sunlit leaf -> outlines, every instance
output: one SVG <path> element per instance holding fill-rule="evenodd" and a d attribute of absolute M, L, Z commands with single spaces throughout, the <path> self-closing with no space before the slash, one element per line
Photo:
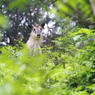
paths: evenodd
<path fill-rule="evenodd" d="M 5 28 L 9 28 L 10 26 L 8 17 L 4 15 L 0 15 L 0 27 Z"/>

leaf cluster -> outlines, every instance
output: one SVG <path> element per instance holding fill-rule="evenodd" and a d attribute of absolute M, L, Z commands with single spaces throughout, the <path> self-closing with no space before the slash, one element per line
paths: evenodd
<path fill-rule="evenodd" d="M 78 29 L 78 32 L 74 32 L 70 31 L 66 34 L 67 38 L 65 36 L 62 38 L 60 37 L 55 40 L 61 41 L 65 41 L 63 42 L 66 43 L 68 42 L 68 44 L 65 48 L 64 45 L 65 44 L 59 44 L 59 49 L 53 50 L 53 47 L 44 47 L 43 50 L 43 54 L 38 54 L 34 56 L 31 56 L 29 49 L 25 46 L 19 49 L 17 47 L 13 47 L 9 46 L 1 48 L 0 61 L 0 87 L 2 91 L 0 91 L 0 94 L 3 95 L 29 95 L 63 95 L 61 94 L 66 95 L 94 95 L 95 91 L 95 73 L 95 54 L 94 50 L 95 51 L 94 35 L 95 34 L 93 30 L 84 29 L 82 28 L 83 29 Z M 88 41 L 83 48 L 79 49 L 77 49 L 75 42 L 73 44 L 73 37 L 75 40 L 75 37 L 84 33 L 87 35 L 83 36 L 79 36 L 82 40 L 87 41 Z M 69 36 L 71 40 L 66 40 Z M 89 42 L 88 39 L 89 38 L 91 39 Z M 71 41 L 70 43 L 67 41 Z M 75 48 L 70 48 L 73 47 Z"/>

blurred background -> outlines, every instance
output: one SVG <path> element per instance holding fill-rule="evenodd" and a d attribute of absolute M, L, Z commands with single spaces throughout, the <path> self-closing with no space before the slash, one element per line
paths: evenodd
<path fill-rule="evenodd" d="M 37 23 L 38 24 L 45 23 L 45 27 L 43 31 L 44 38 L 44 42 L 43 42 L 45 45 L 52 44 L 52 40 L 60 36 L 63 36 L 72 29 L 73 32 L 76 31 L 75 27 L 93 29 L 95 29 L 95 1 L 93 0 L 55 0 L 0 0 L 0 45 L 10 45 L 14 46 L 17 42 L 17 40 L 23 39 L 24 44 L 28 39 L 29 35 L 29 33 L 32 31 L 26 26 L 30 24 L 32 25 Z M 62 32 L 63 31 L 65 32 Z"/>

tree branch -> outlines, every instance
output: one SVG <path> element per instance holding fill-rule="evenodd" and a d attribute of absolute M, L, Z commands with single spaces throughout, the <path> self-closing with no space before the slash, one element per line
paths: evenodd
<path fill-rule="evenodd" d="M 94 0 L 89 0 L 91 4 L 92 9 L 94 17 L 95 17 L 95 5 Z"/>

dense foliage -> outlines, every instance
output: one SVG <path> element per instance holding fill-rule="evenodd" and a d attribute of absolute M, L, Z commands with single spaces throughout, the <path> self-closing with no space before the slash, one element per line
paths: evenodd
<path fill-rule="evenodd" d="M 71 40 L 76 39 L 76 43 L 80 38 L 82 42 L 83 41 L 87 41 L 88 37 L 89 39 L 90 37 L 91 41 L 85 42 L 85 46 L 81 49 L 77 49 L 74 42 L 73 41 L 69 43 L 69 41 L 67 47 L 64 47 L 64 44 L 62 44 L 62 40 L 64 43 L 68 43 L 66 42 L 70 40 L 65 40 L 66 38 L 60 37 L 56 39 L 58 39 L 59 47 L 58 45 L 59 48 L 55 50 L 53 50 L 53 47 L 47 47 L 43 48 L 43 54 L 38 54 L 34 56 L 31 56 L 26 46 L 24 44 L 22 48 L 18 49 L 18 46 L 14 47 L 9 46 L 1 48 L 0 61 L 0 94 L 3 95 L 50 95 L 94 95 L 95 91 L 95 66 L 95 46 L 94 37 L 95 33 L 93 33 L 93 30 L 84 29 L 80 29 L 76 32 L 69 32 L 68 34 L 68 38 L 69 36 Z M 84 37 L 80 37 L 83 33 L 87 36 Z"/>
<path fill-rule="evenodd" d="M 41 54 L 35 54 L 32 56 L 29 50 L 26 46 L 27 45 L 21 41 L 23 40 L 19 40 L 15 45 L 15 46 L 8 45 L 3 47 L 0 47 L 0 95 L 94 95 L 95 93 L 95 38 L 94 14 L 89 7 L 93 6 L 88 3 L 89 0 L 85 1 L 79 0 L 69 2 L 70 0 L 58 0 L 29 0 L 33 3 L 28 3 L 27 0 L 14 0 L 15 2 L 11 0 L 5 1 L 7 0 L 0 0 L 2 3 L 0 6 L 4 7 L 0 15 L 0 28 L 1 34 L 5 32 L 6 32 L 10 25 L 15 26 L 12 28 L 16 29 L 16 25 L 18 25 L 18 30 L 23 31 L 17 22 L 21 22 L 16 20 L 15 16 L 14 16 L 16 10 L 19 11 L 18 15 L 23 16 L 17 19 L 24 18 L 29 20 L 29 18 L 25 15 L 29 13 L 23 14 L 25 9 L 24 5 L 29 7 L 35 5 L 36 7 L 31 7 L 34 9 L 38 9 L 35 11 L 39 13 L 39 11 L 41 7 L 48 12 L 54 13 L 57 14 L 57 15 L 49 20 L 49 19 L 45 22 L 54 21 L 55 23 L 52 28 L 53 29 L 49 28 L 49 35 L 44 37 L 47 37 L 50 41 L 49 37 L 53 41 L 47 45 L 43 45 L 42 48 L 43 53 Z M 7 10 L 7 15 L 11 14 L 14 20 L 8 20 L 10 19 L 4 12 L 4 10 Z M 80 20 L 81 15 L 77 14 L 73 15 L 75 13 L 73 12 L 79 13 L 79 8 L 80 10 L 80 14 L 81 12 L 83 17 L 81 21 Z M 40 21 L 40 17 L 41 16 L 37 15 L 38 18 L 33 20 L 33 22 L 38 20 L 38 22 L 42 22 Z M 45 4 L 52 5 L 51 9 L 45 6 Z M 84 15 L 85 11 L 85 10 L 89 11 Z M 87 7 L 85 6 L 87 8 L 83 8 L 85 4 Z M 31 13 L 34 13 L 33 9 Z M 31 17 L 30 13 L 28 17 Z M 73 18 L 71 17 L 75 18 L 77 19 L 71 19 Z M 15 24 L 10 24 L 12 22 Z M 90 0 L 91 2 L 94 0 Z M 30 4 L 29 6 L 26 4 Z M 41 10 L 42 14 L 45 14 L 42 12 Z M 31 23 L 30 21 L 27 23 Z M 2 38 L 2 34 L 1 36 L 0 38 Z M 35 14 L 34 18 L 36 15 L 36 13 Z M 47 17 L 48 19 L 48 14 Z M 83 22 L 84 19 L 84 24 Z M 89 22 L 91 23 L 86 23 Z"/>
<path fill-rule="evenodd" d="M 91 28 L 95 28 L 95 0 L 83 0 L 85 1 L 81 0 L 75 0 L 77 1 L 73 0 L 72 1 L 70 0 L 57 0 L 54 5 L 55 5 L 54 10 L 53 8 L 53 12 L 57 13 L 56 14 L 61 16 L 62 17 L 66 17 L 67 16 L 71 18 L 72 20 L 76 21 L 77 25 L 81 26 L 79 27 Z"/>

